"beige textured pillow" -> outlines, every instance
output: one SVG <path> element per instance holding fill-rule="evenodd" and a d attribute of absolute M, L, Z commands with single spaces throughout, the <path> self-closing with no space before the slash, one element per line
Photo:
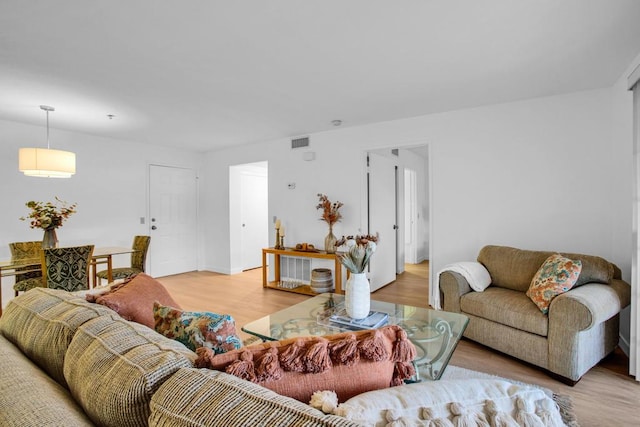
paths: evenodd
<path fill-rule="evenodd" d="M 406 333 L 400 326 L 390 325 L 379 329 L 338 334 L 321 337 L 296 338 L 254 345 L 222 354 L 215 355 L 211 349 L 199 348 L 196 366 L 224 371 L 305 403 L 309 402 L 313 393 L 319 390 L 334 390 L 340 402 L 366 391 L 402 384 L 404 379 L 412 376 L 415 372 L 410 362 L 415 358 L 416 351 L 414 346 L 407 338 Z"/>
<path fill-rule="evenodd" d="M 75 399 L 94 422 L 102 426 L 138 426 L 147 425 L 150 412 L 149 403 L 153 394 L 161 384 L 180 368 L 192 367 L 196 356 L 182 344 L 167 338 L 135 322 L 128 322 L 114 313 L 87 322 L 78 329 L 69 345 L 64 365 L 64 376 L 71 392 Z"/>
<path fill-rule="evenodd" d="M 279 394 L 260 386 L 222 372 L 204 369 L 187 369 L 183 368 L 169 378 L 154 394 L 151 401 L 151 415 L 149 419 L 149 426 L 154 427 L 235 426 L 306 426 L 340 427 L 358 427 L 358 425 L 336 416 L 326 415 L 304 403 Z"/>
<path fill-rule="evenodd" d="M 74 400 L 68 390 L 61 384 L 55 381 L 29 359 L 14 345 L 0 335 L 0 359 L 3 365 L 0 374 L 0 426 L 6 427 L 15 426 L 48 426 L 85 427 L 94 425 L 80 407 Z"/>
<path fill-rule="evenodd" d="M 95 300 L 96 303 L 104 305 L 115 311 L 126 320 L 130 320 L 144 325 L 152 329 L 154 328 L 154 317 L 153 310 L 154 302 L 160 303 L 161 305 L 174 307 L 179 309 L 180 307 L 173 299 L 166 289 L 159 281 L 144 273 L 140 273 L 130 280 L 117 287 L 112 288 L 112 292 L 100 295 Z M 91 298 L 88 294 L 87 299 Z"/>
<path fill-rule="evenodd" d="M 35 288 L 22 294 L 10 301 L 0 318 L 0 330 L 5 337 L 13 343 L 33 362 L 45 371 L 60 384 L 67 386 L 63 374 L 63 365 L 68 346 L 77 330 L 84 323 L 102 315 L 115 314 L 110 309 L 90 303 L 66 291 L 46 288 Z"/>

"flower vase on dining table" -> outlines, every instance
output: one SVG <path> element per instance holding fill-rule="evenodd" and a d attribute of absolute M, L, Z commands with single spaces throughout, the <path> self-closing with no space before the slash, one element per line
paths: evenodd
<path fill-rule="evenodd" d="M 49 229 L 45 229 L 42 244 L 42 248 L 44 249 L 57 248 L 58 246 L 58 241 L 57 237 L 56 230 L 55 228 L 51 228 Z"/>
<path fill-rule="evenodd" d="M 369 315 L 370 309 L 370 285 L 365 273 L 351 273 L 346 283 L 345 296 L 345 308 L 348 316 L 354 319 L 364 319 Z"/>

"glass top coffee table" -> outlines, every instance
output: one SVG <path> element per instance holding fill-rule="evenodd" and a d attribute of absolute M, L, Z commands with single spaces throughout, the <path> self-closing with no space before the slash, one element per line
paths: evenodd
<path fill-rule="evenodd" d="M 417 374 L 415 380 L 438 380 L 443 373 L 468 323 L 468 318 L 461 314 L 371 300 L 371 310 L 389 313 L 388 324 L 401 326 L 417 348 L 417 356 L 414 362 Z M 265 341 L 278 340 L 303 336 L 335 334 L 355 329 L 329 322 L 329 316 L 344 306 L 344 295 L 324 293 L 292 306 L 244 325 L 241 330 Z"/>

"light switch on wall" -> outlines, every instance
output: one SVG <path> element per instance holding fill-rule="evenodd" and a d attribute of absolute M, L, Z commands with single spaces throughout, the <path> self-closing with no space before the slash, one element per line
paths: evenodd
<path fill-rule="evenodd" d="M 145 223 L 145 217 L 140 217 L 140 224 L 144 225 Z"/>

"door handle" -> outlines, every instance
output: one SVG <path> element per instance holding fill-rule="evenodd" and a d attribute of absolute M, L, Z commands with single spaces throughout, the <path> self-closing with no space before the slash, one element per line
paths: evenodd
<path fill-rule="evenodd" d="M 154 224 L 151 228 L 152 230 L 156 230 L 157 228 Z"/>

